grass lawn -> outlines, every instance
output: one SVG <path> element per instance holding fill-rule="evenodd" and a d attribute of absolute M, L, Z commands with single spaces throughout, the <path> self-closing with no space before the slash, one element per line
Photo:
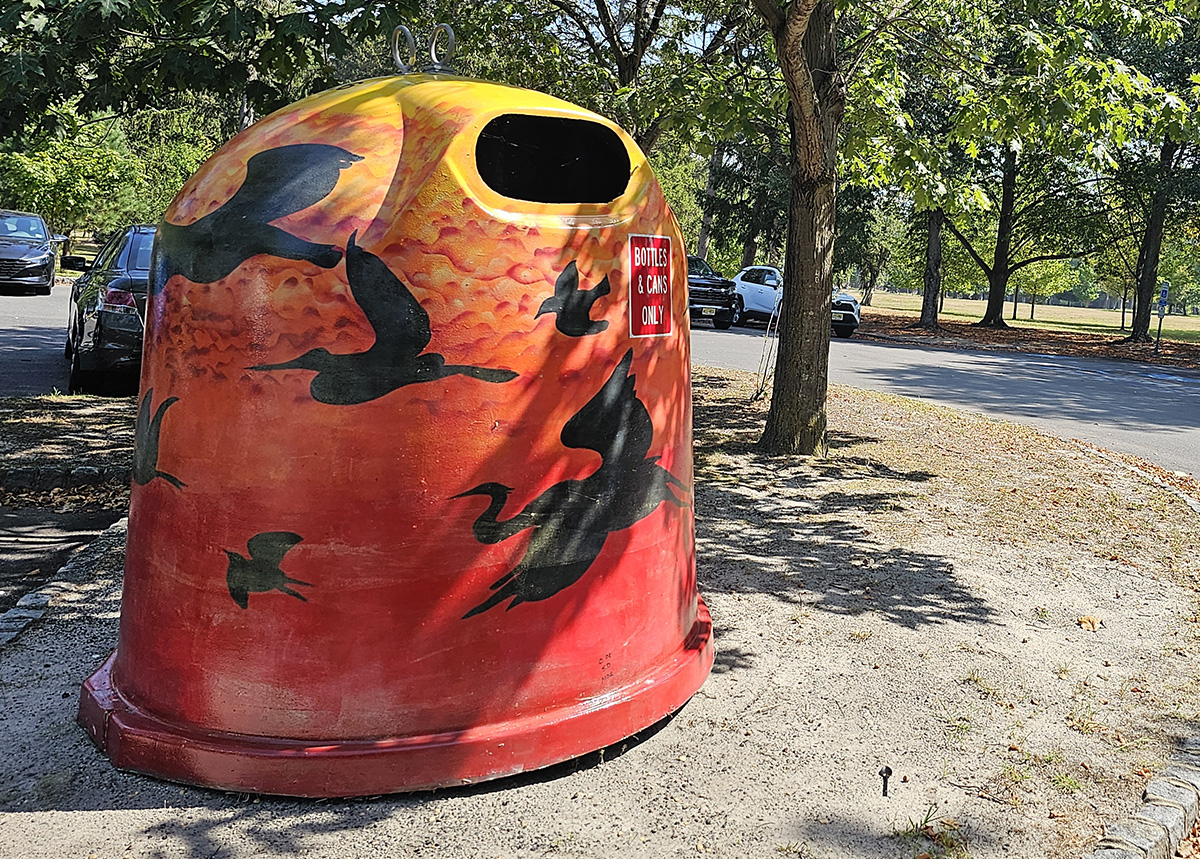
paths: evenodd
<path fill-rule="evenodd" d="M 101 248 L 99 244 L 80 238 L 72 241 L 71 246 L 70 255 L 82 256 L 90 262 L 93 261 Z M 83 272 L 78 272 L 72 269 L 68 269 L 62 266 L 60 261 L 58 272 L 59 275 L 71 277 L 77 277 Z"/>
<path fill-rule="evenodd" d="M 1010 301 L 1006 306 L 1005 318 L 1008 324 L 1018 328 L 1058 330 L 1117 337 L 1125 333 L 1121 331 L 1121 311 L 1046 305 L 1038 304 L 1034 311 L 1035 320 L 1029 321 L 1029 306 L 1026 302 L 1019 305 L 1017 321 L 1012 321 Z M 1200 343 L 1200 316 L 1167 315 L 1163 320 L 1162 339 Z M 907 314 L 920 315 L 922 296 L 875 291 L 871 308 L 877 311 L 894 311 Z M 940 318 L 947 321 L 976 322 L 984 316 L 986 302 L 981 300 L 946 298 Z M 1151 335 L 1156 334 L 1158 325 L 1156 307 L 1151 320 Z M 1127 327 L 1132 315 L 1127 311 L 1125 317 Z"/>

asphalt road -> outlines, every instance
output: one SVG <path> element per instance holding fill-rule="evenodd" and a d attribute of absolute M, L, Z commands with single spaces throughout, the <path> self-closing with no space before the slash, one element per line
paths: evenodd
<path fill-rule="evenodd" d="M 836 383 L 917 398 L 1036 427 L 1061 437 L 1074 438 L 1140 457 L 1170 470 L 1200 475 L 1200 373 L 1147 364 L 1001 352 L 959 352 L 885 343 L 855 337 L 831 342 L 830 381 Z M 692 333 L 693 359 L 696 364 L 757 371 L 762 350 L 763 330 L 754 328 L 717 331 L 701 324 Z"/>
<path fill-rule="evenodd" d="M 50 296 L 18 295 L 0 293 L 0 396 L 40 394 L 55 391 L 65 392 L 67 388 L 67 362 L 63 357 L 70 287 L 61 285 L 55 287 Z"/>
<path fill-rule="evenodd" d="M 999 352 L 958 352 L 883 343 L 856 337 L 831 343 L 830 378 L 832 382 L 918 398 L 1032 425 L 1062 437 L 1075 438 L 1138 456 L 1172 470 L 1200 474 L 1200 373 L 1142 364 Z M 69 289 L 59 285 L 50 296 L 0 295 L 0 396 L 66 391 L 66 363 L 62 356 Z M 756 371 L 762 348 L 762 329 L 746 328 L 716 331 L 702 323 L 692 332 L 693 356 L 698 364 Z"/>

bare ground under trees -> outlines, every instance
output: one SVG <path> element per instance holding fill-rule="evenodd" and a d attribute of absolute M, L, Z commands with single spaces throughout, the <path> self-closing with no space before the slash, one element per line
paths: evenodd
<path fill-rule="evenodd" d="M 358 801 L 300 802 L 186 788 L 112 770 L 74 723 L 77 687 L 115 644 L 124 535 L 111 532 L 76 566 L 45 617 L 0 651 L 0 723 L 0 856 L 394 856 L 797 856 L 801 857 L 1078 856 L 1094 846 L 1103 825 L 1133 811 L 1146 781 L 1180 738 L 1200 734 L 1197 516 L 1177 493 L 1199 494 L 1196 485 L 1162 486 L 1115 457 L 1023 427 L 890 396 L 834 386 L 829 400 L 830 454 L 823 460 L 765 456 L 756 449 L 766 405 L 749 403 L 750 375 L 699 368 L 695 374 L 699 584 L 712 609 L 718 655 L 714 674 L 679 714 L 642 738 L 545 772 L 474 788 Z M 884 799 L 878 772 L 885 764 L 894 772 Z"/>

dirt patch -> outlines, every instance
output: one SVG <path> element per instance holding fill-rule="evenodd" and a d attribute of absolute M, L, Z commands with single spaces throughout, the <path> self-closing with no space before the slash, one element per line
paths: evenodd
<path fill-rule="evenodd" d="M 875 337 L 937 348 L 1015 351 L 1089 358 L 1144 362 L 1200 370 L 1200 344 L 1163 340 L 1157 353 L 1153 343 L 1122 344 L 1119 337 L 1107 337 L 1071 331 L 1015 327 L 1002 329 L 983 328 L 970 323 L 940 320 L 940 332 L 930 332 L 912 327 L 917 318 L 911 314 L 882 308 L 864 307 L 862 311 L 862 324 L 856 336 Z"/>
<path fill-rule="evenodd" d="M 131 463 L 136 415 L 136 401 L 131 397 L 106 399 L 99 397 L 44 395 L 42 396 L 0 398 L 0 475 L 19 469 L 67 469 L 83 466 L 104 469 L 119 467 L 128 468 Z M 0 481 L 0 504 L 11 506 L 27 505 L 44 499 L 37 495 L 26 495 L 23 489 Z"/>
<path fill-rule="evenodd" d="M 1175 493 L 1107 456 L 1026 428 L 894 397 L 835 387 L 829 400 L 831 455 L 820 461 L 764 456 L 754 447 L 767 406 L 748 403 L 753 376 L 726 371 L 696 370 L 697 552 L 701 590 L 712 608 L 718 655 L 713 675 L 679 714 L 641 739 L 542 773 L 469 789 L 351 802 L 296 802 L 183 788 L 112 770 L 73 723 L 77 685 L 115 644 L 121 546 L 105 547 L 87 580 L 53 604 L 47 617 L 0 652 L 0 714 L 13 741 L 0 746 L 0 855 L 253 856 L 681 856 L 914 857 L 1079 856 L 1094 846 L 1103 825 L 1133 811 L 1145 781 L 1182 737 L 1200 734 L 1196 683 L 1200 565 L 1193 550 L 1200 519 Z M 893 770 L 885 799 L 879 771 Z"/>
<path fill-rule="evenodd" d="M 136 401 L 131 398 L 114 398 L 49 396 L 0 398 L 0 612 L 10 609 L 22 595 L 41 586 L 79 549 L 128 510 L 129 490 L 127 473 L 132 461 Z M 34 475 L 68 484 L 79 469 L 89 470 L 88 483 L 44 488 L 17 485 Z"/>

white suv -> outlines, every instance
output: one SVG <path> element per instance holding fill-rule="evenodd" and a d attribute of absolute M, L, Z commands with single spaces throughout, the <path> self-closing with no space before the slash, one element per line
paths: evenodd
<path fill-rule="evenodd" d="M 751 319 L 767 321 L 775 311 L 782 292 L 782 276 L 778 269 L 765 266 L 751 266 L 741 270 L 733 279 L 737 292 L 734 320 L 735 325 Z"/>
<path fill-rule="evenodd" d="M 846 338 L 850 337 L 859 326 L 861 319 L 861 308 L 858 299 L 846 292 L 834 292 L 832 296 L 832 328 L 837 337 Z"/>
<path fill-rule="evenodd" d="M 753 319 L 768 321 L 776 309 L 782 293 L 782 275 L 778 269 L 770 266 L 751 266 L 743 269 L 732 279 L 738 292 L 734 316 L 734 325 Z M 832 329 L 840 338 L 850 337 L 859 326 L 861 318 L 860 304 L 854 296 L 843 292 L 835 292 L 832 297 Z"/>

